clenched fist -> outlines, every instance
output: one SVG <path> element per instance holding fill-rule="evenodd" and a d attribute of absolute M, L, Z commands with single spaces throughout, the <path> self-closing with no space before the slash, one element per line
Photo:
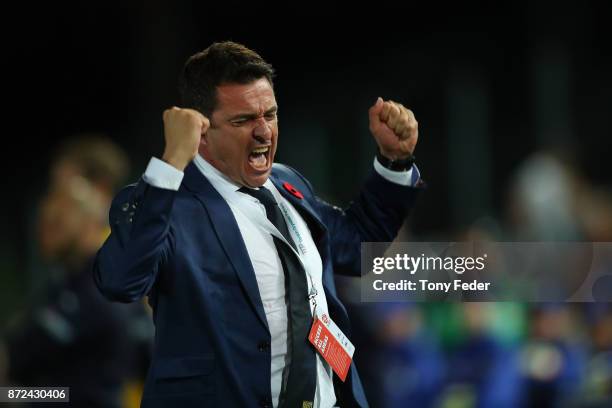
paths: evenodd
<path fill-rule="evenodd" d="M 414 151 L 418 138 L 418 124 L 412 112 L 401 104 L 391 101 L 384 101 L 379 97 L 376 102 L 369 110 L 369 128 L 377 143 L 383 155 L 391 160 L 398 160 L 410 157 Z"/>
<path fill-rule="evenodd" d="M 173 107 L 164 111 L 163 115 L 165 144 L 165 148 L 162 160 L 182 171 L 193 159 L 196 155 L 200 144 L 201 136 L 205 134 L 210 126 L 210 120 L 196 110 L 190 109 L 182 109 L 177 107 Z"/>

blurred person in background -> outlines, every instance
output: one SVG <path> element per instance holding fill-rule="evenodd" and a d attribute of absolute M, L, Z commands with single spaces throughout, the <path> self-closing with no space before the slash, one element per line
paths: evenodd
<path fill-rule="evenodd" d="M 520 363 L 521 373 L 525 384 L 524 407 L 559 407 L 577 398 L 585 377 L 585 368 L 587 361 L 587 351 L 586 338 L 582 338 L 577 312 L 579 308 L 569 304 L 544 303 L 532 307 L 528 338 L 522 347 Z"/>
<path fill-rule="evenodd" d="M 10 322 L 5 348 L 6 384 L 25 386 L 57 386 L 70 387 L 70 405 L 82 407 L 110 407 L 129 406 L 130 393 L 138 393 L 137 383 L 147 365 L 152 331 L 144 304 L 124 305 L 113 304 L 102 297 L 95 287 L 91 274 L 92 259 L 109 232 L 106 215 L 113 195 L 128 174 L 128 159 L 125 153 L 106 137 L 97 135 L 83 135 L 64 144 L 52 159 L 48 188 L 39 205 L 36 227 L 37 244 L 44 269 L 38 272 L 34 299 L 25 311 Z"/>
<path fill-rule="evenodd" d="M 522 391 L 519 370 L 516 342 L 517 336 L 516 331 L 520 327 L 521 313 L 514 304 L 507 303 L 467 302 L 463 303 L 447 303 L 431 304 L 427 306 L 430 324 L 440 334 L 441 342 L 446 345 L 447 367 L 444 387 L 439 394 L 438 406 L 445 408 L 459 406 L 485 408 L 501 407 L 514 408 L 519 406 Z"/>
<path fill-rule="evenodd" d="M 606 317 L 611 305 L 604 303 L 567 304 L 542 302 L 530 306 L 528 335 L 521 349 L 520 367 L 524 390 L 523 407 L 550 407 L 569 406 L 574 407 L 601 406 L 601 400 L 609 402 L 610 389 L 607 385 L 612 377 L 606 344 Z M 508 228 L 510 239 L 520 241 L 606 242 L 612 240 L 612 206 L 609 196 L 603 188 L 596 186 L 582 174 L 570 150 L 557 147 L 537 151 L 522 162 L 514 174 L 508 201 Z M 601 256 L 593 257 L 591 251 L 586 251 L 589 258 L 551 280 L 546 280 L 541 293 L 548 294 L 559 288 L 580 288 L 590 272 L 596 276 L 612 271 L 612 260 Z M 608 284 L 600 285 L 601 281 L 595 281 L 591 289 L 594 301 L 602 302 L 611 300 Z M 595 355 L 589 358 L 589 352 Z"/>
<path fill-rule="evenodd" d="M 521 163 L 515 172 L 512 179 L 507 200 L 508 229 L 513 239 L 525 241 L 568 241 L 579 240 L 583 238 L 582 232 L 577 217 L 577 211 L 576 202 L 584 186 L 570 161 L 563 154 L 553 150 L 542 150 L 534 153 Z"/>
<path fill-rule="evenodd" d="M 586 408 L 607 407 L 612 406 L 612 309 L 610 303 L 594 303 L 589 305 L 586 323 L 588 324 L 590 331 L 591 347 L 589 359 L 586 366 L 585 380 L 582 387 L 576 404 L 572 405 L 577 407 Z"/>
<path fill-rule="evenodd" d="M 417 305 L 402 303 L 380 303 L 370 310 L 368 320 L 372 326 L 372 348 L 377 351 L 371 353 L 372 365 L 367 368 L 376 375 L 379 387 L 376 393 L 378 403 L 372 405 L 389 408 L 402 408 L 408 406 L 428 408 L 436 406 L 446 375 L 446 365 L 438 340 L 424 325 L 422 312 Z"/>

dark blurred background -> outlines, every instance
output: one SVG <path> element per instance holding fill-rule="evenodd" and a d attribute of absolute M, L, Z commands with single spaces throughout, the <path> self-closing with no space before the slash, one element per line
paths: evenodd
<path fill-rule="evenodd" d="M 368 130 L 367 110 L 379 96 L 398 101 L 414 111 L 420 127 L 416 161 L 428 186 L 400 239 L 441 240 L 484 238 L 503 240 L 573 240 L 612 241 L 612 174 L 608 157 L 612 151 L 612 47 L 609 39 L 611 12 L 609 2 L 563 1 L 516 1 L 503 4 L 403 2 L 401 6 L 382 2 L 369 4 L 297 3 L 288 4 L 225 2 L 220 6 L 201 2 L 122 1 L 86 2 L 68 5 L 22 3 L 4 15 L 5 104 L 3 164 L 5 169 L 0 255 L 0 328 L 26 306 L 41 277 L 34 228 L 38 203 L 46 188 L 54 150 L 67 138 L 85 132 L 103 132 L 128 153 L 134 181 L 142 174 L 151 155 L 160 155 L 163 148 L 162 111 L 178 102 L 176 79 L 186 58 L 215 41 L 232 39 L 257 51 L 276 68 L 275 90 L 279 104 L 280 143 L 276 161 L 288 163 L 306 175 L 323 198 L 346 205 L 371 167 L 375 146 Z M 538 320 L 530 316 L 556 312 L 576 314 L 583 338 L 610 312 L 579 307 L 537 308 L 515 304 L 510 313 L 517 323 L 508 342 L 515 350 L 524 346 Z M 456 313 L 470 317 L 480 313 L 450 304 L 445 312 L 423 308 L 401 308 L 400 321 L 422 320 L 418 330 L 444 342 L 438 318 Z M 432 362 L 425 367 L 440 367 L 436 378 L 445 378 L 457 348 L 431 347 Z M 351 295 L 353 282 L 341 282 L 348 303 L 354 302 L 356 326 L 366 313 Z M 478 406 L 461 388 L 455 402 Z M 378 375 L 365 373 L 366 388 L 375 389 Z M 498 327 L 511 320 L 503 312 L 490 320 Z M 444 387 L 434 381 L 439 406 Z M 371 332 L 365 323 L 364 342 L 371 341 Z M 594 342 L 585 340 L 584 355 L 589 353 Z M 379 406 L 396 406 L 390 401 L 380 401 Z M 457 383 L 475 383 L 468 376 Z M 395 308 L 383 309 L 395 317 Z"/>

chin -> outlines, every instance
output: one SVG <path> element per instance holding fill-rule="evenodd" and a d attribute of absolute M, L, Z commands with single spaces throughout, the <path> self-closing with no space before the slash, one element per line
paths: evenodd
<path fill-rule="evenodd" d="M 244 180 L 245 184 L 250 187 L 259 187 L 263 186 L 268 179 L 270 175 L 271 171 L 271 169 L 269 169 L 264 173 L 256 175 L 252 175 L 248 177 L 245 177 Z"/>

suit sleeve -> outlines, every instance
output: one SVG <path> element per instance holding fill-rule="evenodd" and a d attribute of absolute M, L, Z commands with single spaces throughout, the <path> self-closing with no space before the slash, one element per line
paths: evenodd
<path fill-rule="evenodd" d="M 113 200 L 109 215 L 111 233 L 97 254 L 93 269 L 95 283 L 104 296 L 111 300 L 126 302 L 133 302 L 147 295 L 153 286 L 161 268 L 166 263 L 173 252 L 174 242 L 173 233 L 170 223 L 170 214 L 177 191 L 155 187 L 140 179 L 139 184 L 126 187 Z"/>
<path fill-rule="evenodd" d="M 344 209 L 329 204 L 315 196 L 310 183 L 302 176 L 298 174 L 307 186 L 315 199 L 318 211 L 330 234 L 331 255 L 335 272 L 339 274 L 360 276 L 361 242 L 390 242 L 394 240 L 398 232 L 413 206 L 423 184 L 420 179 L 414 181 L 417 187 L 401 185 L 388 180 L 373 169 L 361 189 L 357 197 Z M 413 175 L 419 178 L 418 171 Z"/>

